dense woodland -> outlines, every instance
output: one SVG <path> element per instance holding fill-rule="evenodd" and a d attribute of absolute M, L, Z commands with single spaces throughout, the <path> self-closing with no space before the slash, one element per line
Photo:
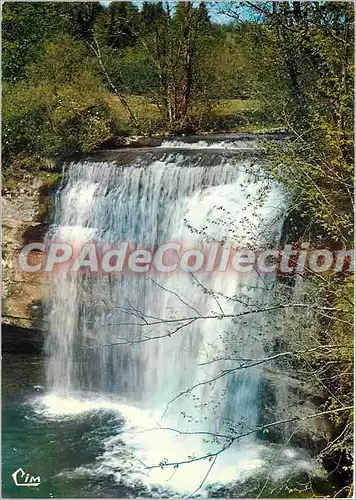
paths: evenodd
<path fill-rule="evenodd" d="M 302 240 L 336 249 L 353 246 L 353 77 L 354 15 L 352 2 L 221 2 L 212 6 L 203 2 L 166 2 L 148 3 L 114 2 L 106 7 L 98 3 L 15 3 L 3 4 L 3 166 L 5 177 L 26 170 L 44 169 L 76 152 L 86 153 L 106 144 L 117 144 L 125 136 L 163 134 L 186 134 L 204 131 L 279 131 L 287 133 L 284 142 L 264 144 L 267 159 L 266 170 L 285 185 L 292 201 L 289 219 L 295 241 Z M 340 274 L 309 277 L 307 292 L 317 304 L 330 307 L 331 313 L 316 315 L 316 328 L 321 342 L 341 347 L 328 350 L 298 354 L 296 360 L 300 369 L 317 371 L 325 389 L 325 402 L 320 411 L 327 411 L 333 427 L 333 435 L 320 458 L 334 471 L 339 460 L 340 496 L 350 494 L 352 435 L 352 411 L 343 409 L 352 406 L 353 281 L 351 275 Z M 290 335 L 302 328 L 302 318 L 296 314 Z M 225 23 L 214 22 L 218 10 L 225 15 Z"/>
<path fill-rule="evenodd" d="M 98 3 L 25 3 L 5 4 L 3 10 L 3 73 L 4 95 L 3 138 L 5 166 L 14 161 L 29 161 L 30 156 L 38 161 L 62 157 L 73 152 L 89 151 L 113 137 L 131 134 L 176 133 L 218 129 L 264 128 L 268 125 L 303 134 L 311 128 L 320 140 L 331 137 L 342 141 L 342 147 L 347 153 L 349 146 L 347 133 L 352 125 L 352 108 L 353 12 L 351 3 L 285 2 L 256 3 L 246 2 L 220 3 L 208 8 L 205 3 L 143 2 L 141 9 L 129 2 L 113 2 L 106 8 Z M 220 24 L 212 22 L 213 10 L 223 12 L 228 23 Z"/>

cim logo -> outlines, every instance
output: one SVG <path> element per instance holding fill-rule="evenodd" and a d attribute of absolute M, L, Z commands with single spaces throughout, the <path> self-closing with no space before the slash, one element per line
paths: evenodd
<path fill-rule="evenodd" d="M 26 473 L 22 468 L 18 468 L 12 475 L 15 485 L 21 487 L 25 486 L 26 487 L 31 486 L 36 487 L 34 486 L 39 486 L 41 481 L 39 476 L 33 476 L 28 473 Z"/>

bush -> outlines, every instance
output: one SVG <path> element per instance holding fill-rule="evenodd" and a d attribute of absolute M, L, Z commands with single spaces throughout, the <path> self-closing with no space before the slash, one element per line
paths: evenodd
<path fill-rule="evenodd" d="M 5 166 L 24 155 L 58 159 L 75 152 L 89 152 L 111 136 L 112 120 L 106 101 L 107 91 L 102 83 L 100 76 L 84 44 L 67 37 L 55 40 L 47 44 L 44 56 L 28 70 L 27 78 L 15 85 L 4 87 L 3 140 L 3 157 Z"/>

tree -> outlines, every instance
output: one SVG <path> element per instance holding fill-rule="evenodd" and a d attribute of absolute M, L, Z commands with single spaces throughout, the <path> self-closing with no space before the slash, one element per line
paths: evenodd
<path fill-rule="evenodd" d="M 283 126 L 289 135 L 284 141 L 265 146 L 268 157 L 267 170 L 286 187 L 292 205 L 293 243 L 302 239 L 316 245 L 326 245 L 338 249 L 352 246 L 353 236 L 353 88 L 353 5 L 348 2 L 333 3 L 309 2 L 242 2 L 231 4 L 225 12 L 237 20 L 242 13 L 241 8 L 247 8 L 258 17 L 258 26 L 249 23 L 250 41 L 245 45 L 250 61 L 254 61 L 250 68 L 257 68 L 256 79 L 252 79 L 254 91 L 266 104 L 266 108 Z M 344 313 L 340 316 L 337 310 L 329 314 L 329 318 L 318 317 L 319 338 L 330 338 L 338 345 L 351 342 L 353 337 L 350 320 L 353 303 L 351 290 L 353 278 L 342 273 L 329 277 L 317 277 L 309 282 L 309 294 L 330 307 L 339 307 L 341 294 L 344 298 L 343 307 Z M 352 382 L 349 376 L 353 360 L 350 351 L 344 352 L 340 350 L 327 361 L 328 367 L 322 381 L 328 409 L 352 402 Z M 343 460 L 347 478 L 351 467 L 351 442 L 352 412 L 336 418 L 332 417 L 334 438 L 333 443 L 322 452 L 323 459 L 331 461 Z M 292 331 L 301 324 L 301 318 L 296 318 Z"/>
<path fill-rule="evenodd" d="M 41 164 L 44 158 L 56 159 L 75 152 L 90 151 L 98 144 L 110 136 L 110 119 L 105 100 L 105 90 L 87 48 L 84 44 L 69 37 L 62 36 L 58 39 L 47 42 L 44 53 L 40 60 L 28 68 L 26 80 L 4 90 L 3 132 L 4 150 L 3 157 L 7 164 L 25 152 L 28 158 L 32 155 Z"/>
<path fill-rule="evenodd" d="M 3 5 L 2 18 L 3 46 L 2 51 L 2 76 L 4 82 L 12 84 L 24 78 L 26 67 L 37 59 L 43 54 L 46 40 L 50 37 L 62 32 L 66 32 L 69 28 L 69 17 L 67 12 L 56 4 L 52 3 L 48 3 L 44 5 L 34 2 L 33 3 L 21 2 L 13 3 L 7 2 Z"/>
<path fill-rule="evenodd" d="M 109 47 L 117 49 L 124 49 L 132 46 L 136 43 L 141 17 L 137 7 L 131 2 L 111 2 L 107 10 L 101 15 L 96 24 L 96 28 L 97 36 Z"/>
<path fill-rule="evenodd" d="M 144 4 L 143 13 L 143 19 L 149 20 L 144 27 L 139 40 L 143 48 L 150 59 L 157 75 L 158 87 L 151 90 L 155 101 L 162 111 L 170 129 L 180 130 L 189 125 L 189 115 L 195 102 L 199 102 L 202 96 L 206 97 L 207 86 L 209 81 L 207 77 L 206 66 L 203 70 L 204 51 L 208 53 L 211 46 L 211 25 L 205 5 L 201 4 L 198 8 L 193 6 L 192 2 L 180 2 L 172 13 L 172 6 L 167 2 L 164 7 L 161 2 L 154 8 Z"/>

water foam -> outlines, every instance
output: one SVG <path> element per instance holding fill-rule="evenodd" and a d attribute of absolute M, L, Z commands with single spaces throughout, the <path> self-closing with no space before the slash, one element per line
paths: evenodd
<path fill-rule="evenodd" d="M 160 462 L 183 462 L 194 457 L 204 456 L 206 450 L 202 444 L 201 436 L 180 434 L 173 429 L 174 422 L 161 418 L 161 413 L 156 410 L 151 411 L 133 406 L 113 397 L 105 398 L 96 394 L 77 395 L 67 398 L 51 393 L 38 398 L 35 403 L 36 413 L 45 421 L 82 418 L 91 413 L 108 413 L 118 417 L 117 432 L 105 440 L 103 444 L 104 451 L 97 456 L 95 462 L 59 473 L 70 479 L 78 477 L 111 478 L 117 483 L 145 496 L 149 495 L 154 497 L 193 496 L 206 497 L 223 486 L 225 491 L 230 489 L 235 491 L 238 484 L 242 489 L 245 482 L 256 476 L 267 478 L 277 483 L 294 473 L 305 473 L 323 477 L 323 472 L 318 464 L 310 459 L 305 451 L 286 447 L 274 449 L 259 442 L 235 444 L 221 453 L 214 464 L 208 459 L 179 465 L 178 469 L 172 466 L 160 467 Z M 215 450 L 210 448 L 212 452 L 221 449 L 223 442 L 214 444 Z"/>
<path fill-rule="evenodd" d="M 65 472 L 70 478 L 82 475 L 105 476 L 113 476 L 117 482 L 129 487 L 142 486 L 147 493 L 155 491 L 161 493 L 187 495 L 199 489 L 212 464 L 208 459 L 181 465 L 176 468 L 158 466 L 162 461 L 175 462 L 186 461 L 191 457 L 205 456 L 206 452 L 202 446 L 201 436 L 180 434 L 171 427 L 175 423 L 168 420 L 161 421 L 161 414 L 157 410 L 151 411 L 140 409 L 113 399 L 105 399 L 99 396 L 91 395 L 82 399 L 78 397 L 64 398 L 51 392 L 36 401 L 36 411 L 42 418 L 59 420 L 79 417 L 91 412 L 107 412 L 115 414 L 124 419 L 124 424 L 118 425 L 118 432 L 103 443 L 105 451 L 96 458 L 96 463 Z M 206 496 L 208 487 L 243 481 L 266 464 L 262 457 L 266 447 L 256 444 L 240 447 L 234 446 L 224 451 L 217 459 L 210 471 L 199 494 Z M 215 445 L 216 452 L 223 447 L 223 442 Z"/>
<path fill-rule="evenodd" d="M 233 141 L 225 140 L 227 141 L 209 141 L 201 140 L 194 142 L 185 142 L 181 140 L 164 140 L 159 147 L 167 149 L 188 149 L 197 150 L 201 149 L 230 150 L 252 150 L 256 149 L 256 142 L 254 141 L 233 140 Z"/>

